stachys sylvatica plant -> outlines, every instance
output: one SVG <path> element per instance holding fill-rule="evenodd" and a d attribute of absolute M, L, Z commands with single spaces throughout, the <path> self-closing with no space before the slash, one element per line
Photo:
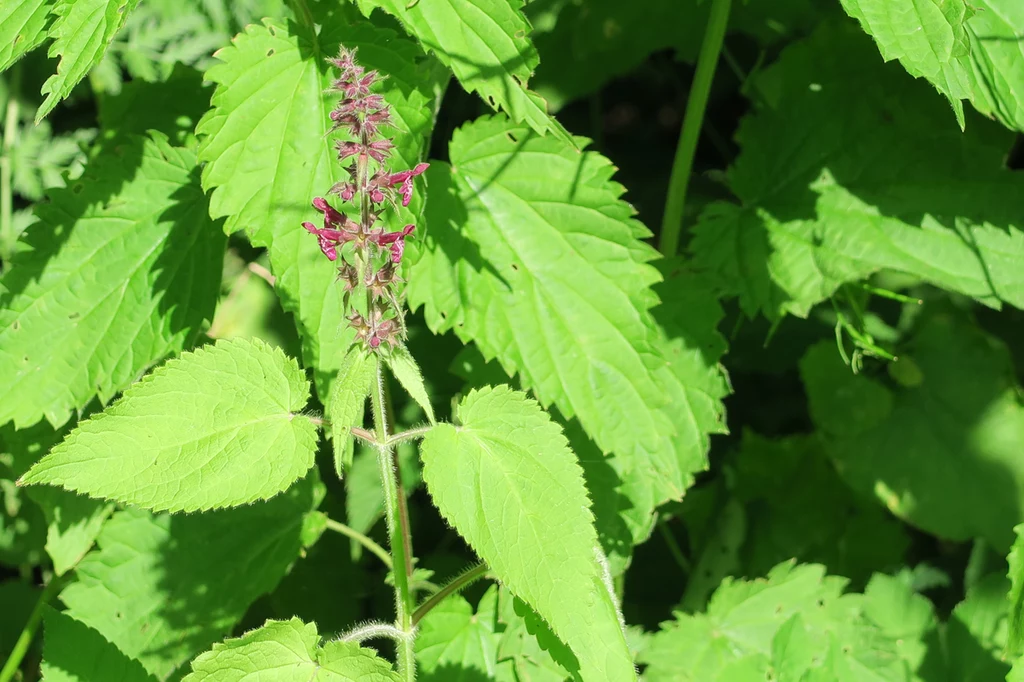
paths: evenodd
<path fill-rule="evenodd" d="M 397 225 L 398 206 L 408 207 L 428 163 L 394 169 L 392 130 L 396 125 L 390 105 L 374 89 L 384 76 L 357 63 L 357 49 L 343 47 L 329 62 L 338 72 L 329 89 L 339 98 L 329 115 L 336 159 L 344 177 L 311 200 L 320 224 L 305 220 L 294 228 L 313 235 L 323 257 L 337 268 L 330 285 L 339 288 L 347 332 L 320 339 L 322 348 L 341 343 L 342 365 L 329 383 L 325 419 L 304 412 L 311 388 L 295 360 L 259 341 L 221 341 L 185 353 L 152 371 L 103 411 L 86 420 L 20 479 L 20 485 L 47 484 L 138 508 L 176 513 L 205 512 L 271 499 L 296 498 L 314 460 L 318 428 L 329 430 L 339 477 L 352 467 L 353 438 L 377 451 L 389 548 L 385 551 L 363 535 L 323 515 L 310 515 L 301 531 L 312 538 L 329 527 L 360 539 L 386 562 L 394 588 L 395 620 L 358 622 L 321 646 L 315 624 L 277 619 L 196 657 L 186 680 L 247 679 L 284 667 L 290 679 L 415 679 L 418 624 L 447 597 L 486 575 L 501 583 L 537 638 L 550 638 L 551 655 L 565 669 L 588 680 L 629 680 L 636 676 L 606 558 L 598 541 L 582 472 L 559 425 L 523 393 L 502 385 L 477 388 L 460 400 L 452 423 L 436 422 L 419 367 L 406 346 L 403 258 L 414 224 Z M 418 440 L 424 480 L 436 507 L 483 561 L 459 571 L 441 587 L 416 579 L 415 546 L 395 452 L 397 445 Z M 394 433 L 389 423 L 388 371 L 422 408 L 429 424 Z M 396 669 L 360 644 L 371 639 L 394 640 Z M 373 429 L 362 427 L 368 397 Z"/>
<path fill-rule="evenodd" d="M 0 682 L 252 682 L 354 680 L 377 682 L 807 682 L 1024 680 L 1024 69 L 1022 0 L 867 0 L 760 2 L 709 0 L 0 0 Z"/>

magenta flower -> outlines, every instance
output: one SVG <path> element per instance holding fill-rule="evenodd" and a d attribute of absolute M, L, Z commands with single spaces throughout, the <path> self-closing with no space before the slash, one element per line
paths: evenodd
<path fill-rule="evenodd" d="M 405 247 L 404 240 L 416 227 L 412 224 L 408 224 L 399 232 L 394 232 L 381 234 L 377 239 L 377 243 L 382 246 L 390 245 L 391 262 L 395 264 L 400 263 Z"/>
<path fill-rule="evenodd" d="M 302 226 L 317 237 L 320 250 L 331 261 L 340 260 L 337 278 L 344 286 L 343 306 L 357 339 L 371 349 L 400 345 L 405 336 L 404 315 L 399 286 L 403 281 L 396 270 L 404 255 L 405 240 L 416 229 L 412 223 L 398 231 L 388 232 L 386 223 L 377 224 L 386 207 L 397 207 L 396 200 L 400 195 L 402 207 L 410 204 L 414 188 L 414 179 L 427 171 L 428 163 L 420 163 L 411 169 L 392 172 L 388 165 L 394 146 L 392 140 L 381 135 L 381 127 L 393 125 L 390 109 L 382 95 L 370 91 L 382 77 L 375 71 L 366 71 L 355 62 L 355 51 L 342 48 L 337 58 L 328 60 L 342 72 L 332 87 L 343 96 L 330 114 L 331 131 L 345 131 L 345 138 L 335 143 L 338 160 L 355 157 L 345 168 L 349 178 L 333 185 L 328 191 L 353 208 L 348 215 L 332 206 L 323 196 L 313 199 L 313 207 L 323 215 L 323 228 L 304 221 Z M 367 302 L 357 310 L 350 309 L 350 301 L 362 301 L 363 293 Z M 350 242 L 352 247 L 342 250 Z"/>

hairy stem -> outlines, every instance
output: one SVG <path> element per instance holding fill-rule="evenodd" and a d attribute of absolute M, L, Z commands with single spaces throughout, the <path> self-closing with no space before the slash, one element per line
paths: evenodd
<path fill-rule="evenodd" d="M 409 528 L 407 497 L 404 488 L 401 464 L 400 460 L 395 456 L 396 485 L 399 497 L 399 520 L 402 528 Z M 405 542 L 405 556 L 406 560 L 405 569 L 407 576 L 412 586 L 413 569 L 411 539 L 411 533 L 404 533 L 403 538 Z M 388 413 L 394 414 L 389 385 L 385 381 L 383 385 L 384 392 L 385 406 Z M 388 440 L 389 447 L 396 447 L 391 436 Z M 415 590 L 413 590 L 411 605 L 415 600 Z"/>
<path fill-rule="evenodd" d="M 485 576 L 488 570 L 487 564 L 480 563 L 463 572 L 450 582 L 428 598 L 416 609 L 412 616 L 412 622 L 414 626 L 435 607 L 451 594 L 459 592 L 473 582 Z"/>
<path fill-rule="evenodd" d="M 0 257 L 3 261 L 5 270 L 9 265 L 9 260 L 13 251 L 14 243 L 12 183 L 13 165 L 13 149 L 17 140 L 19 109 L 18 96 L 20 88 L 21 64 L 12 67 L 7 85 L 7 100 L 2 145 L 0 153 Z"/>
<path fill-rule="evenodd" d="M 711 85 L 722 48 L 730 10 L 731 0 L 712 0 L 709 18 L 686 108 L 683 124 L 672 168 L 658 248 L 665 257 L 674 256 L 678 250 L 686 197 L 696 149 L 707 105 Z"/>
<path fill-rule="evenodd" d="M 344 535 L 356 541 L 379 558 L 390 570 L 393 567 L 392 560 L 389 554 L 377 543 L 367 536 L 344 524 L 329 518 L 326 524 L 329 529 Z"/>
<path fill-rule="evenodd" d="M 0 673 L 0 682 L 9 682 L 13 679 L 19 668 L 24 657 L 28 650 L 43 614 L 43 610 L 63 582 L 60 577 L 54 576 L 43 590 L 8 658 Z"/>
<path fill-rule="evenodd" d="M 385 515 L 393 564 L 392 574 L 394 579 L 397 627 L 408 636 L 397 643 L 397 655 L 399 675 L 407 682 L 415 682 L 415 664 L 413 650 L 412 595 L 408 573 L 403 569 L 412 558 L 406 556 L 409 532 L 407 519 L 400 513 L 404 502 L 399 493 L 393 448 L 386 443 L 388 438 L 385 411 L 383 361 L 378 355 L 375 385 L 371 395 L 377 442 L 384 444 L 377 450 L 384 495 Z"/>
<path fill-rule="evenodd" d="M 389 437 L 388 444 L 394 446 L 406 441 L 424 437 L 434 426 L 427 425 L 407 430 Z"/>

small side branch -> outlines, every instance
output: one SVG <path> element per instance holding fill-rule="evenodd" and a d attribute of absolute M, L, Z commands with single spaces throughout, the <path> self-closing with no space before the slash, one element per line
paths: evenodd
<path fill-rule="evenodd" d="M 488 570 L 487 564 L 481 563 L 469 568 L 423 602 L 415 611 L 412 616 L 412 623 L 415 627 L 422 618 L 426 616 L 430 611 L 450 595 L 459 592 L 475 581 L 485 576 Z"/>
<path fill-rule="evenodd" d="M 344 535 L 356 541 L 379 558 L 386 565 L 388 569 L 392 569 L 392 561 L 390 555 L 377 543 L 367 536 L 344 524 L 329 518 L 327 520 L 327 528 Z"/>

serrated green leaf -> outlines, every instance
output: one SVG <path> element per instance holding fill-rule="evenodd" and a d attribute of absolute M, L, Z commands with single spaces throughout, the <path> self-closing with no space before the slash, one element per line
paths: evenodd
<path fill-rule="evenodd" d="M 56 18 L 47 35 L 53 41 L 48 53 L 49 58 L 60 56 L 57 73 L 49 77 L 43 85 L 42 94 L 46 96 L 36 113 L 35 120 L 37 124 L 63 99 L 67 97 L 74 88 L 100 60 L 115 34 L 121 29 L 130 13 L 138 4 L 140 0 L 57 0 L 52 10 Z"/>
<path fill-rule="evenodd" d="M 620 196 L 623 188 L 609 180 L 613 169 L 607 159 L 593 152 L 581 153 L 551 138 L 542 138 L 497 116 L 469 123 L 454 134 L 450 149 L 451 167 L 435 162 L 427 172 L 430 197 L 424 218 L 430 229 L 426 251 L 410 273 L 409 300 L 414 308 L 424 304 L 426 321 L 435 332 L 453 329 L 463 341 L 473 340 L 487 359 L 497 357 L 509 374 L 516 373 L 544 405 L 556 404 L 566 418 L 576 417 L 602 450 L 626 457 L 626 465 L 657 483 L 658 501 L 680 496 L 687 482 L 671 438 L 675 429 L 667 402 L 671 387 L 649 308 L 658 301 L 650 286 L 660 278 L 649 262 L 658 254 L 640 240 L 649 235 Z"/>
<path fill-rule="evenodd" d="M 352 346 L 336 378 L 332 383 L 326 407 L 331 426 L 331 435 L 334 453 L 335 469 L 339 476 L 351 468 L 354 451 L 351 434 L 351 427 L 362 424 L 366 401 L 377 373 L 377 363 L 376 356 L 366 353 L 360 347 Z"/>
<path fill-rule="evenodd" d="M 961 129 L 965 126 L 962 100 L 973 98 L 973 81 L 970 65 L 970 42 L 966 23 L 977 10 L 963 0 L 924 0 L 907 3 L 893 3 L 887 0 L 840 0 L 847 13 L 858 20 L 865 31 L 874 38 L 885 61 L 897 59 L 912 76 L 925 78 L 949 99 Z"/>
<path fill-rule="evenodd" d="M 94 138 L 96 130 L 81 127 L 70 134 L 53 136 L 49 122 L 44 121 L 36 126 L 27 125 L 18 132 L 17 143 L 12 152 L 12 186 L 14 191 L 33 202 L 41 200 L 46 189 L 65 186 L 64 173 L 68 173 L 73 180 L 81 175 L 86 155 L 81 147 Z"/>
<path fill-rule="evenodd" d="M 139 662 L 127 656 L 95 630 L 66 614 L 47 608 L 43 613 L 44 625 L 44 650 L 40 671 L 46 682 L 82 682 L 86 680 L 102 680 L 106 682 L 156 682 L 156 678 L 149 674 Z"/>
<path fill-rule="evenodd" d="M 51 18 L 50 14 L 56 0 L 19 0 L 15 2 L 5 2 L 0 8 L 0 72 L 4 72 L 25 54 L 39 46 L 47 38 L 47 28 Z"/>
<path fill-rule="evenodd" d="M 167 136 L 173 144 L 194 149 L 197 144 L 194 131 L 197 123 L 209 107 L 211 89 L 208 84 L 204 84 L 202 73 L 194 68 L 178 64 L 164 81 L 157 83 L 136 80 L 128 83 L 116 94 L 102 93 L 98 99 L 98 115 L 103 130 L 122 135 L 133 133 L 144 134 L 150 130 L 156 130 Z"/>
<path fill-rule="evenodd" d="M 712 598 L 705 614 L 675 613 L 676 620 L 664 623 L 640 658 L 648 665 L 644 678 L 653 682 L 687 680 L 712 680 L 765 679 L 775 654 L 777 664 L 800 667 L 809 660 L 821 669 L 816 675 L 792 679 L 852 682 L 863 680 L 909 681 L 904 661 L 900 658 L 895 641 L 865 615 L 865 595 L 843 593 L 845 579 L 825 576 L 821 566 L 784 563 L 774 568 L 765 579 L 750 582 L 725 579 Z M 792 619 L 799 614 L 799 629 Z"/>
<path fill-rule="evenodd" d="M 98 548 L 85 557 L 76 569 L 77 581 L 67 586 L 60 595 L 70 615 L 95 629 L 127 655 L 140 661 L 151 674 L 163 680 L 179 667 L 228 633 L 257 597 L 274 589 L 291 563 L 299 557 L 304 518 L 315 505 L 312 481 L 308 479 L 275 499 L 240 508 L 187 515 L 154 514 L 133 508 L 116 513 L 105 525 L 97 541 Z"/>
<path fill-rule="evenodd" d="M 194 511 L 242 505 L 279 494 L 313 466 L 317 440 L 316 427 L 310 418 L 299 413 L 309 399 L 309 385 L 296 362 L 263 342 L 234 339 L 203 347 L 170 361 L 127 390 L 115 404 L 81 424 L 21 479 L 22 484 L 44 483 L 153 510 Z"/>
<path fill-rule="evenodd" d="M 531 605 L 551 626 L 555 634 L 572 648 L 579 660 L 583 677 L 604 680 L 636 679 L 615 603 L 596 553 L 600 552 L 581 472 L 557 425 L 523 394 L 501 386 L 471 392 L 460 404 L 456 415 L 460 425 L 438 424 L 427 434 L 421 446 L 424 479 L 438 509 L 512 592 Z"/>
<path fill-rule="evenodd" d="M 59 426 L 97 395 L 104 403 L 166 354 L 180 350 L 195 337 L 203 320 L 211 318 L 218 293 L 225 240 L 208 217 L 206 200 L 199 186 L 194 154 L 169 145 L 163 136 L 146 139 L 134 136 L 110 142 L 89 164 L 83 176 L 68 188 L 51 191 L 49 202 L 36 205 L 38 222 L 25 233 L 28 250 L 17 254 L 0 282 L 0 383 L 7 389 L 0 394 L 0 424 L 12 420 L 19 429 L 45 418 Z"/>
<path fill-rule="evenodd" d="M 438 0 L 422 3 L 410 3 L 405 0 L 356 0 L 365 15 L 377 6 L 397 18 L 409 33 L 417 39 L 424 49 L 434 53 L 442 63 L 449 67 L 467 92 L 476 92 L 494 108 L 503 110 L 513 121 L 525 123 L 540 135 L 550 132 L 565 144 L 574 145 L 573 139 L 560 123 L 548 114 L 545 101 L 527 88 L 527 83 L 538 63 L 536 51 L 528 35 L 531 27 L 522 13 L 523 0 Z"/>
<path fill-rule="evenodd" d="M 483 676 L 487 679 L 493 679 L 496 672 L 497 638 L 494 620 L 476 616 L 472 606 L 461 596 L 456 594 L 447 598 L 430 611 L 419 625 L 415 645 L 419 676 L 426 682 L 475 682 Z"/>
<path fill-rule="evenodd" d="M 702 215 L 691 244 L 696 266 L 714 276 L 723 292 L 739 295 L 742 308 L 750 316 L 760 311 L 773 320 L 788 312 L 805 317 L 812 306 L 832 295 L 840 285 L 885 269 L 906 273 L 998 308 L 1002 301 L 1024 308 L 1024 231 L 1024 177 L 1005 168 L 1004 157 L 1012 139 L 1006 129 L 974 117 L 965 135 L 948 125 L 925 84 L 912 82 L 896 65 L 883 65 L 872 57 L 870 41 L 849 27 L 825 25 L 807 40 L 787 47 L 779 61 L 753 81 L 763 103 L 742 122 L 738 136 L 743 151 L 729 172 L 729 184 L 740 203 L 713 202 Z"/>
<path fill-rule="evenodd" d="M 1008 603 L 1007 594 L 1009 587 L 1006 577 L 998 572 L 987 576 L 969 590 L 965 599 L 956 606 L 946 626 L 944 639 L 945 667 L 950 679 L 983 682 L 987 680 L 1003 680 L 1010 671 L 1009 663 L 1005 661 L 1004 650 L 1008 644 Z"/>
<path fill-rule="evenodd" d="M 316 218 L 310 202 L 346 175 L 331 146 L 341 133 L 331 133 L 328 115 L 337 95 L 325 92 L 336 76 L 324 59 L 336 55 L 339 43 L 358 50 L 361 65 L 387 75 L 379 89 L 390 105 L 396 125 L 394 167 L 412 167 L 422 156 L 433 119 L 439 72 L 432 60 L 424 60 L 416 44 L 364 23 L 349 23 L 340 6 L 322 20 L 323 30 L 318 34 L 291 21 L 286 28 L 268 20 L 263 26 L 250 26 L 217 56 L 224 62 L 208 70 L 206 78 L 216 83 L 212 109 L 198 125 L 204 187 L 211 191 L 211 215 L 228 217 L 224 228 L 230 233 L 244 228 L 255 246 L 267 246 L 277 289 L 286 310 L 295 313 L 303 345 L 304 365 L 315 369 L 319 395 L 327 396 L 329 380 L 340 368 L 353 335 L 343 317 L 342 288 L 336 281 L 336 266 L 325 259 L 300 222 Z M 407 218 L 415 215 L 423 201 L 415 194 Z"/>
<path fill-rule="evenodd" d="M 1007 654 L 1012 657 L 1020 657 L 1024 652 L 1024 524 L 1014 527 L 1015 539 L 1008 556 L 1008 577 L 1011 582 L 1011 586 L 1008 597 L 1009 603 L 1009 623 L 1007 647 Z"/>
<path fill-rule="evenodd" d="M 70 570 L 82 559 L 92 546 L 104 523 L 115 509 L 113 504 L 96 500 L 58 488 L 45 487 L 32 489 L 26 492 L 42 509 L 48 525 L 47 538 L 45 548 L 53 563 L 54 572 L 59 576 Z"/>
<path fill-rule="evenodd" d="M 396 347 L 386 356 L 386 361 L 391 372 L 411 397 L 423 410 L 431 424 L 437 423 L 434 412 L 424 383 L 422 373 L 416 361 L 405 347 Z"/>
<path fill-rule="evenodd" d="M 979 111 L 998 120 L 1009 128 L 1024 132 L 1024 43 L 1021 39 L 1024 34 L 1024 5 L 1014 0 L 978 0 L 974 5 L 978 10 L 967 24 L 971 45 L 970 59 L 974 77 L 974 105 Z"/>
<path fill-rule="evenodd" d="M 356 643 L 337 640 L 321 644 L 315 624 L 303 624 L 297 617 L 287 621 L 269 621 L 262 627 L 235 638 L 214 645 L 213 650 L 199 656 L 192 664 L 193 672 L 184 678 L 184 682 L 201 682 L 205 680 L 220 682 L 289 682 L 300 679 L 307 682 L 401 682 L 401 678 L 392 669 L 389 663 L 377 656 L 372 650 L 362 648 Z"/>
<path fill-rule="evenodd" d="M 924 376 L 920 385 L 912 387 L 894 386 L 865 375 L 854 375 L 839 357 L 833 341 L 811 347 L 800 366 L 810 405 L 811 415 L 824 437 L 826 449 L 846 482 L 864 495 L 876 495 L 895 515 L 937 536 L 959 541 L 981 536 L 1002 552 L 1013 542 L 1012 526 L 1020 522 L 1024 485 L 1024 469 L 1019 454 L 1024 448 L 1024 413 L 1007 348 L 969 322 L 961 313 L 934 313 L 923 320 L 900 354 L 912 357 Z"/>
<path fill-rule="evenodd" d="M 899 576 L 877 574 L 873 575 L 864 590 L 864 616 L 895 641 L 898 654 L 922 680 L 932 679 L 924 670 L 936 659 L 934 650 L 928 651 L 934 643 L 938 624 L 933 604 L 925 597 L 914 591 L 909 571 L 905 571 Z"/>

